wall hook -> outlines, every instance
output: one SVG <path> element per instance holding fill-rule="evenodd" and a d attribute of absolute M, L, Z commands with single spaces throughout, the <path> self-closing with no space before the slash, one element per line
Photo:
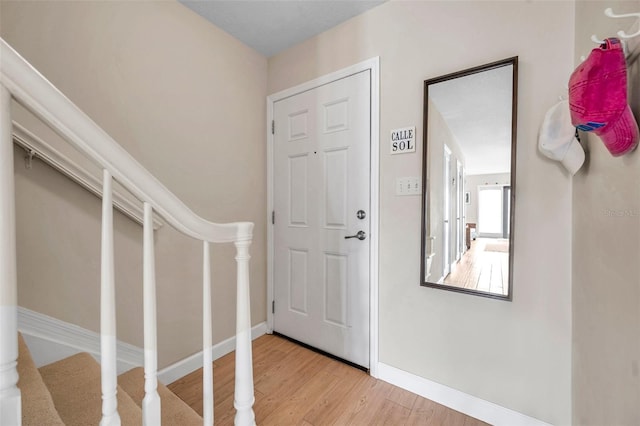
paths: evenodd
<path fill-rule="evenodd" d="M 628 57 L 629 54 L 625 40 L 620 40 L 620 43 L 622 47 L 625 57 Z M 591 40 L 595 43 L 597 43 L 601 45 L 607 42 L 605 41 L 601 41 L 597 38 L 595 34 L 591 36 Z M 585 56 L 580 56 L 580 58 L 583 63 L 586 58 Z M 622 32 L 621 30 L 619 33 Z"/>
<path fill-rule="evenodd" d="M 24 158 L 25 162 L 25 168 L 30 170 L 31 168 L 32 170 L 32 165 L 33 159 L 35 155 L 35 151 L 30 149 L 29 150 L 28 149 Z"/>
<path fill-rule="evenodd" d="M 604 13 L 607 17 L 614 18 L 623 18 L 634 17 L 640 20 L 640 12 L 624 14 L 615 14 L 611 8 L 606 8 Z M 617 32 L 618 36 L 623 39 L 627 39 L 635 37 L 640 35 L 640 30 L 632 34 L 627 34 L 621 30 Z"/>
<path fill-rule="evenodd" d="M 635 17 L 640 20 L 640 12 L 635 13 L 621 14 L 615 14 L 611 7 L 604 10 L 605 16 L 616 19 L 617 18 L 626 18 Z M 616 33 L 620 39 L 629 39 L 640 35 L 640 30 L 632 34 L 628 34 L 621 30 Z M 597 44 L 603 44 L 605 40 L 600 40 L 594 33 L 591 37 L 591 41 Z"/>

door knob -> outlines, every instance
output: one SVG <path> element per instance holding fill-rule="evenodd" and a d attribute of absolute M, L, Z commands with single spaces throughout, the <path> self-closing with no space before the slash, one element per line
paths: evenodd
<path fill-rule="evenodd" d="M 345 239 L 356 238 L 360 240 L 362 240 L 366 239 L 366 233 L 363 231 L 358 231 L 357 234 L 350 236 L 346 236 L 344 237 Z"/>

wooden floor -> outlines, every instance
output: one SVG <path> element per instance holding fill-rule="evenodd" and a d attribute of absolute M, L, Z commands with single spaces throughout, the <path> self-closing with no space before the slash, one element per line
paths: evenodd
<path fill-rule="evenodd" d="M 502 239 L 478 238 L 471 242 L 471 247 L 463 254 L 454 271 L 445 278 L 444 283 L 449 285 L 503 295 L 508 295 L 508 271 L 509 265 L 508 240 Z"/>
<path fill-rule="evenodd" d="M 374 378 L 362 371 L 304 348 L 283 338 L 271 335 L 264 335 L 253 342 L 255 397 L 254 409 L 257 425 L 302 425 L 309 426 L 332 425 L 432 425 L 465 426 L 485 425 L 485 423 Z M 234 373 L 234 352 L 214 361 L 214 373 L 215 425 L 232 425 L 235 412 L 233 408 Z M 167 386 L 202 416 L 202 368 Z"/>

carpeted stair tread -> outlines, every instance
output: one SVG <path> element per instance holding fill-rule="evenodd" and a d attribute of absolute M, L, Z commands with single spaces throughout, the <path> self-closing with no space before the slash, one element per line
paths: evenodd
<path fill-rule="evenodd" d="M 22 426 L 65 426 L 55 407 L 52 397 L 35 365 L 27 346 L 24 341 L 22 335 L 19 334 L 19 354 L 17 367 L 19 376 L 18 386 L 21 392 L 22 402 Z"/>
<path fill-rule="evenodd" d="M 51 394 L 54 404 L 61 418 L 66 426 L 75 426 L 98 425 L 102 416 L 102 410 L 100 365 L 88 353 L 80 353 L 40 368 L 40 373 Z M 122 425 L 139 426 L 142 422 L 142 414 L 140 408 L 123 389 L 118 388 L 117 396 L 119 413 Z"/>
<path fill-rule="evenodd" d="M 165 386 L 158 381 L 158 393 L 161 399 L 161 416 L 162 424 L 168 426 L 201 426 L 203 419 L 196 412 Z M 144 369 L 140 366 L 118 376 L 118 383 L 121 388 L 128 393 L 137 405 L 141 407 L 144 396 Z"/>

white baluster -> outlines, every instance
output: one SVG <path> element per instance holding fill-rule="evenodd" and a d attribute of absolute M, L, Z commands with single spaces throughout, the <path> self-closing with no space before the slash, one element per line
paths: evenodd
<path fill-rule="evenodd" d="M 250 301 L 249 276 L 249 247 L 252 241 L 236 241 L 237 254 L 235 258 L 237 262 L 237 297 L 236 320 L 236 355 L 235 378 L 235 391 L 234 406 L 237 410 L 234 421 L 236 426 L 255 425 L 255 415 L 252 408 L 254 401 L 251 336 Z"/>
<path fill-rule="evenodd" d="M 157 346 L 156 291 L 154 246 L 153 210 L 150 204 L 144 202 L 144 223 L 143 227 L 144 237 L 143 260 L 144 265 L 143 290 L 144 324 L 144 360 L 145 394 L 142 404 L 143 416 L 143 425 L 148 426 L 159 426 L 161 422 L 161 401 L 157 389 Z"/>
<path fill-rule="evenodd" d="M 214 422 L 214 404 L 212 350 L 212 320 L 211 297 L 211 280 L 210 257 L 210 247 L 209 242 L 205 241 L 203 243 L 203 418 L 205 426 L 212 426 Z"/>
<path fill-rule="evenodd" d="M 102 411 L 102 418 L 99 426 L 120 426 L 121 422 L 117 409 L 116 330 L 115 290 L 114 265 L 113 220 L 112 187 L 112 177 L 109 171 L 104 170 L 103 177 L 102 224 L 101 259 L 101 367 Z"/>
<path fill-rule="evenodd" d="M 21 398 L 20 391 L 17 386 L 18 378 L 17 365 L 18 351 L 17 328 L 17 290 L 15 212 L 14 176 L 11 112 L 11 95 L 5 87 L 0 84 L 0 425 L 21 425 Z"/>

